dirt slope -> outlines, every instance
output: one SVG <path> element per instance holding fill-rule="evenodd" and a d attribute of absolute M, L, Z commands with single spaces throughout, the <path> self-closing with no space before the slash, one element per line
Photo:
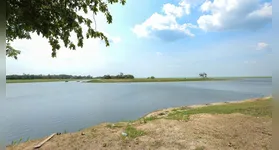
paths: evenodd
<path fill-rule="evenodd" d="M 153 120 L 146 123 L 138 123 L 133 125 L 136 129 L 144 131 L 145 135 L 134 138 L 123 137 L 121 134 L 125 127 L 117 127 L 109 128 L 107 124 L 102 124 L 79 132 L 56 135 L 49 141 L 39 149 L 42 150 L 72 150 L 105 149 L 111 149 L 115 150 L 126 149 L 134 150 L 141 149 L 147 150 L 148 149 L 171 150 L 185 149 L 200 150 L 231 150 L 235 149 L 252 150 L 260 150 L 271 149 L 272 133 L 272 119 L 267 117 L 256 117 L 235 113 L 233 114 L 218 114 L 214 115 L 208 114 L 201 114 L 191 115 L 189 121 L 182 121 L 162 119 Z M 34 148 L 32 147 L 44 139 L 39 139 L 37 140 L 31 141 L 13 146 L 8 146 L 7 150 L 29 150 Z"/>

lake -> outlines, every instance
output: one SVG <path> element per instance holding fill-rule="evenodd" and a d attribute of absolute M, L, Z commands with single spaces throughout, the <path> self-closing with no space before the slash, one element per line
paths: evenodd
<path fill-rule="evenodd" d="M 104 122 L 113 122 L 137 119 L 152 111 L 165 108 L 186 105 L 201 104 L 214 102 L 231 101 L 257 97 L 268 96 L 272 94 L 272 78 L 251 78 L 249 79 L 243 79 L 227 81 L 199 81 L 191 82 L 133 83 L 91 83 L 69 82 L 35 83 L 24 83 L 6 84 L 6 99 L 0 102 L 1 117 L 0 124 L 0 135 L 6 139 L 5 143 L 10 144 L 12 140 L 40 138 L 55 132 L 72 132 Z"/>

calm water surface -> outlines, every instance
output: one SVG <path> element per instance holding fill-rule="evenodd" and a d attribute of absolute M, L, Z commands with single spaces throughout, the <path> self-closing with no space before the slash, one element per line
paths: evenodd
<path fill-rule="evenodd" d="M 30 83 L 6 84 L 6 100 L 0 100 L 0 119 L 0 135 L 6 139 L 6 144 L 10 144 L 12 140 L 40 138 L 49 135 L 54 132 L 70 132 L 95 125 L 104 122 L 112 122 L 137 119 L 149 112 L 159 109 L 178 106 L 215 102 L 239 100 L 249 98 L 265 96 L 271 95 L 272 91 L 272 78 L 263 78 L 259 79 L 245 79 L 230 81 L 177 82 L 155 83 L 106 83 L 102 84 L 96 83 L 63 82 L 47 83 Z"/>

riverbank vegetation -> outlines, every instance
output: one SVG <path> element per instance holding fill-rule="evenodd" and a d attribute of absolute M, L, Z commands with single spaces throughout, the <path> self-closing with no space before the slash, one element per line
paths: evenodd
<path fill-rule="evenodd" d="M 38 82 L 64 82 L 73 81 L 77 81 L 86 80 L 84 79 L 15 79 L 13 80 L 6 80 L 6 83 L 10 83 L 8 84 L 13 83 L 31 83 L 35 82 L 33 83 Z"/>
<path fill-rule="evenodd" d="M 45 75 L 39 74 L 41 75 L 31 74 L 25 74 L 21 75 L 6 75 L 6 80 L 23 80 L 28 79 L 26 80 L 39 79 L 92 79 L 93 77 L 89 75 L 88 76 L 84 76 L 78 75 L 80 76 L 74 75 L 69 75 L 65 74 L 53 75 L 47 74 L 49 75 Z"/>
<path fill-rule="evenodd" d="M 86 149 L 90 148 L 99 149 L 183 149 L 271 149 L 272 135 L 272 106 L 273 101 L 270 96 L 265 98 L 260 98 L 239 102 L 233 102 L 217 103 L 201 105 L 172 108 L 157 111 L 149 114 L 135 121 L 112 123 L 105 123 L 76 132 L 57 135 L 41 147 L 41 149 Z M 19 144 L 7 146 L 7 150 L 24 150 L 30 149 L 44 139 L 33 140 Z"/>
<path fill-rule="evenodd" d="M 134 79 L 134 76 L 130 74 L 125 74 L 121 72 L 122 73 L 120 73 L 117 75 L 107 75 L 96 77 L 94 78 L 97 79 Z"/>
<path fill-rule="evenodd" d="M 84 79 L 89 80 L 87 79 L 92 79 L 93 77 L 89 75 L 88 76 L 84 76 L 78 75 L 80 76 L 74 75 L 69 75 L 65 74 L 53 75 L 47 74 L 49 75 L 45 75 L 39 74 L 41 75 L 29 74 L 25 74 L 21 75 L 6 75 L 6 83 L 20 83 L 37 82 L 52 82 L 67 81 L 84 80 Z"/>
<path fill-rule="evenodd" d="M 87 82 L 92 83 L 107 83 L 124 82 L 171 82 L 188 81 L 214 81 L 223 80 L 227 80 L 229 79 L 217 78 L 156 78 L 152 76 L 154 78 L 148 77 L 150 78 L 142 78 L 126 79 L 93 79 Z"/>
<path fill-rule="evenodd" d="M 217 77 L 211 78 L 213 77 L 207 77 L 207 73 L 202 73 L 198 75 L 201 77 L 172 78 L 159 78 L 152 76 L 150 76 L 146 78 L 135 78 L 134 75 L 130 74 L 119 73 L 118 75 L 106 75 L 102 76 L 94 77 L 90 75 L 85 76 L 79 75 L 69 75 L 65 74 L 53 75 L 47 74 L 49 75 L 43 75 L 41 74 L 37 75 L 33 74 L 13 75 L 6 75 L 6 83 L 17 83 L 38 82 L 52 82 L 67 81 L 71 81 L 90 80 L 87 82 L 92 83 L 105 83 L 124 82 L 168 82 L 189 81 L 210 81 L 227 80 L 231 80 L 245 78 L 273 78 L 269 76 L 255 77 Z"/>

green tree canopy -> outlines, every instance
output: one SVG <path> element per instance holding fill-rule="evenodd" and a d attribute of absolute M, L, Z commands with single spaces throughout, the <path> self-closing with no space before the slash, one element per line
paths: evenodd
<path fill-rule="evenodd" d="M 92 28 L 92 22 L 96 23 L 94 18 L 86 18 L 80 15 L 78 15 L 77 11 L 82 11 L 87 14 L 88 13 L 93 13 L 93 16 L 100 12 L 104 14 L 106 18 L 108 24 L 112 24 L 112 16 L 108 9 L 108 4 L 120 3 L 125 6 L 126 0 L 7 0 L 6 7 L 6 40 L 7 44 L 6 53 L 7 56 L 16 58 L 20 51 L 14 49 L 9 43 L 10 42 L 16 39 L 31 39 L 30 33 L 36 33 L 48 39 L 48 41 L 52 47 L 52 57 L 56 57 L 56 51 L 60 49 L 60 45 L 59 40 L 63 41 L 65 47 L 74 50 L 78 47 L 83 47 L 83 42 L 84 38 L 98 38 L 105 41 L 106 46 L 109 46 L 109 40 L 103 33 L 98 31 L 94 28 Z M 70 33 L 73 32 L 77 35 L 78 42 L 76 43 L 70 40 Z M 88 27 L 85 37 L 84 37 L 82 27 L 81 28 L 82 23 Z"/>

